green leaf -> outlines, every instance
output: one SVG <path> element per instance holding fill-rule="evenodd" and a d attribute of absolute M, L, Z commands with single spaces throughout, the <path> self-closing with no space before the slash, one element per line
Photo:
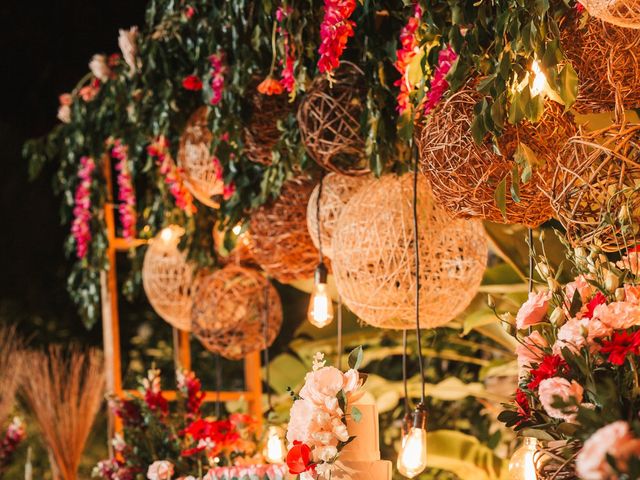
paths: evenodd
<path fill-rule="evenodd" d="M 356 423 L 360 421 L 362 417 L 362 413 L 361 412 L 356 406 L 352 406 L 351 409 L 351 415 L 353 419 Z"/>
<path fill-rule="evenodd" d="M 495 191 L 494 197 L 496 204 L 500 210 L 502 214 L 504 219 L 506 220 L 506 176 L 500 182 L 497 187 Z"/>
<path fill-rule="evenodd" d="M 570 62 L 567 62 L 560 72 L 558 82 L 559 80 L 559 94 L 563 101 L 566 108 L 570 108 L 575 103 L 578 93 L 578 76 Z M 604 58 L 602 61 L 606 61 Z"/>
<path fill-rule="evenodd" d="M 544 164 L 544 159 L 540 159 L 526 144 L 520 142 L 517 147 L 514 153 L 514 160 L 517 166 L 522 170 L 521 177 L 521 181 L 526 184 L 530 181 L 533 170 L 540 167 Z"/>
<path fill-rule="evenodd" d="M 358 347 L 351 351 L 348 358 L 348 364 L 350 368 L 357 370 L 362 363 L 363 357 L 363 350 L 362 346 L 358 346 Z"/>
<path fill-rule="evenodd" d="M 515 203 L 520 203 L 519 190 L 519 172 L 518 165 L 514 164 L 511 174 L 512 177 L 511 182 L 510 190 L 511 196 Z"/>

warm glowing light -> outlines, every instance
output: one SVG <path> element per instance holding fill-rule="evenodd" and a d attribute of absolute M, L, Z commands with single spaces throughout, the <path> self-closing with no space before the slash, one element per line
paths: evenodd
<path fill-rule="evenodd" d="M 532 69 L 534 76 L 533 85 L 532 83 L 531 92 L 532 96 L 536 96 L 540 94 L 546 90 L 547 81 L 545 76 L 541 69 L 538 61 L 537 60 L 532 63 Z"/>
<path fill-rule="evenodd" d="M 264 450 L 264 456 L 266 461 L 270 463 L 283 463 L 285 456 L 285 447 L 281 432 L 281 429 L 275 426 L 270 426 L 267 433 L 267 439 L 266 446 Z"/>
<path fill-rule="evenodd" d="M 174 236 L 174 233 L 171 227 L 165 227 L 165 228 L 161 230 L 160 235 L 161 240 L 165 243 L 167 244 L 171 242 Z"/>
<path fill-rule="evenodd" d="M 242 225 L 238 224 L 232 228 L 232 232 L 237 236 L 241 233 L 242 229 Z"/>
<path fill-rule="evenodd" d="M 427 465 L 427 439 L 426 430 L 422 428 L 412 427 L 407 435 L 403 439 L 402 447 L 397 460 L 397 469 L 402 475 L 408 478 L 412 478 L 424 471 Z"/>
<path fill-rule="evenodd" d="M 537 448 L 537 439 L 525 436 L 523 445 L 515 451 L 510 460 L 509 467 L 509 480 L 536 480 L 538 479 L 535 466 L 535 455 Z"/>
<path fill-rule="evenodd" d="M 308 312 L 308 318 L 311 324 L 318 328 L 323 328 L 332 322 L 334 314 L 332 300 L 328 292 L 327 283 L 320 283 L 315 285 L 311 297 Z"/>

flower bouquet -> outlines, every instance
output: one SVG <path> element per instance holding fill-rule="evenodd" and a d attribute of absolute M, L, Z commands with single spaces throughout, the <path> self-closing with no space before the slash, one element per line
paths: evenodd
<path fill-rule="evenodd" d="M 583 248 L 577 248 L 568 255 L 579 275 L 562 287 L 557 280 L 561 274 L 552 270 L 545 257 L 541 257 L 536 269 L 547 282 L 547 288 L 529 294 L 529 298 L 520 308 L 515 319 L 518 344 L 516 352 L 521 373 L 514 401 L 499 417 L 506 425 L 522 432 L 524 436 L 535 437 L 548 443 L 535 459 L 539 478 L 628 479 L 640 478 L 640 389 L 638 374 L 640 363 L 640 251 L 636 248 L 629 250 L 617 260 L 612 260 L 597 249 L 588 252 Z"/>
<path fill-rule="evenodd" d="M 327 366 L 323 353 L 315 353 L 313 364 L 313 370 L 306 375 L 304 384 L 298 395 L 294 395 L 294 402 L 290 412 L 290 420 L 287 432 L 288 450 L 286 461 L 290 474 L 297 475 L 330 478 L 341 450 L 353 440 L 349 435 L 346 424 L 347 412 L 352 415 L 354 421 L 359 421 L 360 412 L 353 404 L 361 395 L 360 389 L 366 378 L 357 370 L 362 360 L 362 348 L 360 346 L 349 355 L 349 370 L 345 373 L 332 366 Z"/>

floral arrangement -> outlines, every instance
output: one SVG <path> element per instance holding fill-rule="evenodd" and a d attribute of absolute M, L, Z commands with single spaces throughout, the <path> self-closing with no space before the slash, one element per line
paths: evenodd
<path fill-rule="evenodd" d="M 546 288 L 531 293 L 517 313 L 515 320 L 519 345 L 516 352 L 521 373 L 515 400 L 499 417 L 506 425 L 543 440 L 558 441 L 567 447 L 562 452 L 568 466 L 574 458 L 577 475 L 586 479 L 625 479 L 640 478 L 640 386 L 638 374 L 640 363 L 640 262 L 640 248 L 628 249 L 618 260 L 609 258 L 595 247 L 588 252 L 585 248 L 577 248 L 569 255 L 578 273 L 574 280 L 563 286 L 557 281 L 558 275 L 543 256 L 536 268 L 548 284 Z"/>
<path fill-rule="evenodd" d="M 170 405 L 162 390 L 159 370 L 152 368 L 140 382 L 139 395 L 126 399 L 111 399 L 110 405 L 116 415 L 123 422 L 123 435 L 117 435 L 111 442 L 116 453 L 115 458 L 99 462 L 94 469 L 92 476 L 106 480 L 132 480 L 144 473 L 151 480 L 163 480 L 181 476 L 197 474 L 200 479 L 209 468 L 228 466 L 248 466 L 262 463 L 262 458 L 258 451 L 258 441 L 256 437 L 257 422 L 246 414 L 231 414 L 227 419 L 204 418 L 201 408 L 204 397 L 200 382 L 193 372 L 182 370 L 177 372 L 177 400 Z"/>
<path fill-rule="evenodd" d="M 360 388 L 366 379 L 357 371 L 362 359 L 362 348 L 358 347 L 349 357 L 350 369 L 345 373 L 332 366 L 327 366 L 322 352 L 314 355 L 312 371 L 307 373 L 303 387 L 295 398 L 290 414 L 290 418 L 286 438 L 289 445 L 286 461 L 290 474 L 299 475 L 307 472 L 319 477 L 330 478 L 340 452 L 354 437 L 350 437 L 346 425 L 346 417 L 348 409 L 361 395 Z M 355 420 L 359 413 L 356 407 L 350 407 Z"/>
<path fill-rule="evenodd" d="M 21 443 L 26 439 L 26 432 L 22 420 L 18 417 L 14 417 L 14 418 L 8 427 L 0 443 L 0 479 L 10 464 L 16 451 Z"/>
<path fill-rule="evenodd" d="M 71 231 L 76 244 L 76 254 L 79 259 L 83 259 L 87 254 L 92 237 L 90 225 L 91 215 L 91 194 L 92 176 L 95 169 L 95 163 L 92 158 L 84 156 L 80 160 L 80 168 L 78 172 L 79 183 L 76 188 L 74 198 L 75 204 L 73 209 L 74 219 L 72 223 Z"/>
<path fill-rule="evenodd" d="M 318 62 L 318 68 L 320 72 L 329 74 L 340 65 L 340 59 L 350 37 L 354 36 L 354 29 L 355 23 L 350 18 L 356 7 L 356 0 L 324 0 L 324 17 L 320 26 L 320 35 L 321 41 L 318 51 L 320 55 Z"/>
<path fill-rule="evenodd" d="M 128 151 L 128 147 L 123 144 L 121 140 L 117 139 L 113 142 L 111 153 L 113 158 L 117 160 L 115 168 L 118 173 L 117 178 L 119 204 L 118 209 L 120 221 L 122 228 L 122 237 L 129 240 L 134 238 L 136 233 L 136 224 L 137 220 L 135 191 L 130 170 Z"/>

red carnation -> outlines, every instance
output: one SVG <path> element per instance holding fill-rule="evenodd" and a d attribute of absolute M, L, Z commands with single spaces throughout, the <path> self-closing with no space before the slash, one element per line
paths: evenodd
<path fill-rule="evenodd" d="M 532 378 L 527 387 L 531 390 L 535 390 L 539 385 L 541 381 L 555 376 L 560 372 L 566 373 L 568 370 L 568 366 L 564 359 L 559 355 L 545 355 L 537 368 L 530 371 Z"/>
<path fill-rule="evenodd" d="M 189 75 L 183 79 L 182 84 L 183 88 L 187 90 L 194 91 L 201 91 L 203 84 L 199 77 L 195 75 Z"/>
<path fill-rule="evenodd" d="M 298 475 L 304 472 L 315 469 L 315 465 L 311 461 L 311 448 L 307 445 L 296 440 L 293 447 L 288 451 L 286 460 L 290 473 L 294 475 Z"/>
<path fill-rule="evenodd" d="M 525 392 L 519 388 L 517 388 L 515 396 L 515 400 L 517 407 L 517 412 L 520 418 L 517 425 L 529 420 L 531 411 L 527 396 Z"/>
<path fill-rule="evenodd" d="M 636 355 L 640 354 L 640 330 L 631 334 L 626 331 L 622 331 L 614 332 L 611 340 L 602 340 L 601 354 L 609 354 L 608 358 L 609 362 L 615 365 L 623 365 L 628 354 L 632 354 Z"/>
<path fill-rule="evenodd" d="M 145 402 L 150 410 L 155 411 L 159 411 L 163 415 L 167 415 L 169 409 L 168 402 L 161 392 L 154 392 L 150 389 L 146 389 L 144 397 Z"/>
<path fill-rule="evenodd" d="M 597 306 L 602 304 L 606 304 L 607 300 L 606 296 L 601 292 L 597 292 L 595 296 L 587 303 L 586 308 L 587 306 L 587 311 L 583 317 L 589 319 L 593 318 L 594 311 Z"/>

